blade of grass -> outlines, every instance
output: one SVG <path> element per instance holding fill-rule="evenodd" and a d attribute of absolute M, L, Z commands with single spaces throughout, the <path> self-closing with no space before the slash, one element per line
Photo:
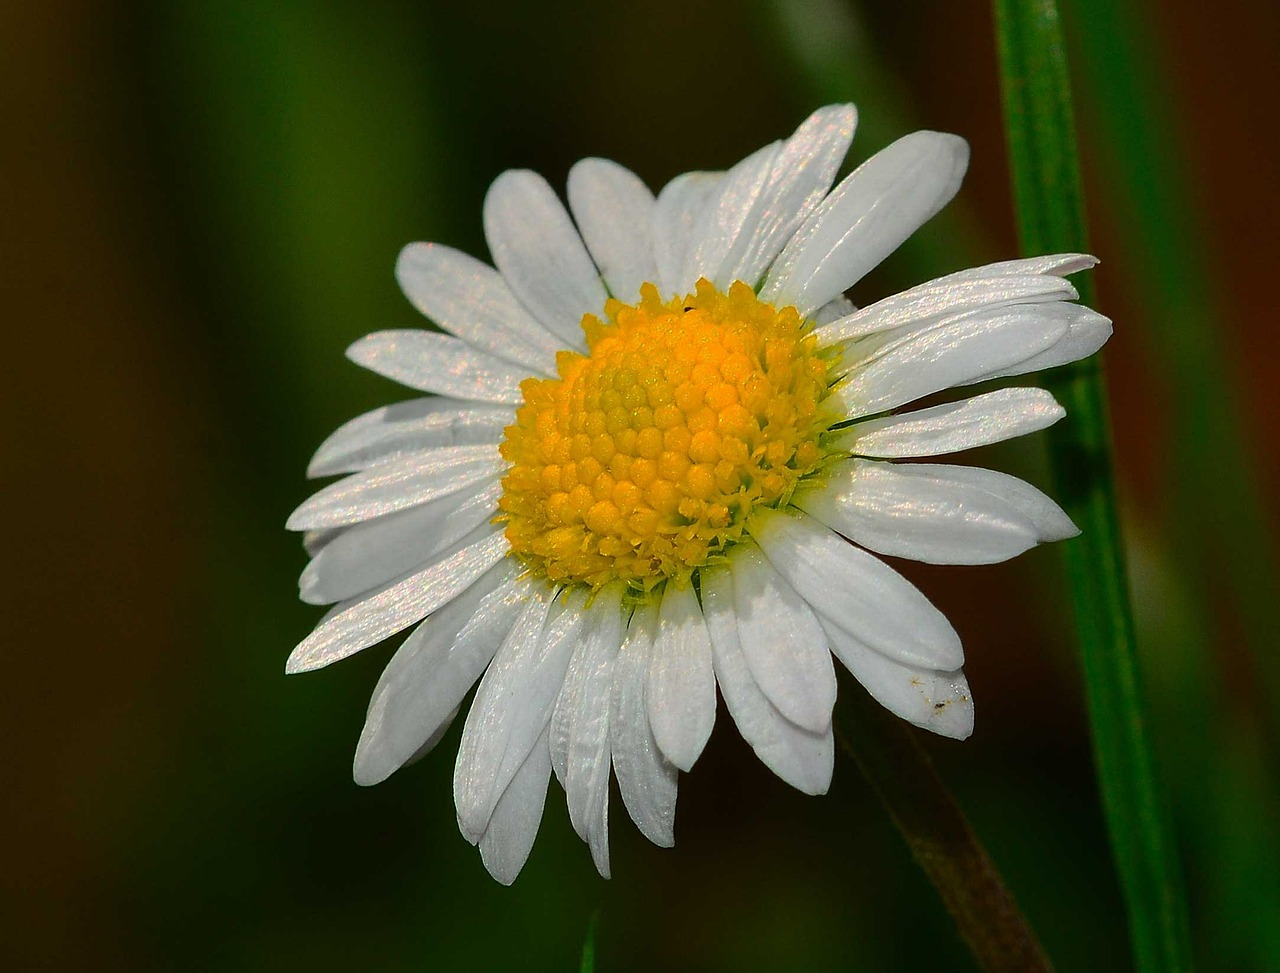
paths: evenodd
<path fill-rule="evenodd" d="M 932 882 L 980 968 L 988 973 L 1034 973 L 1053 969 L 995 865 L 916 738 L 920 732 L 875 702 L 860 686 L 843 685 L 834 717 L 838 743 L 853 757 L 863 775 L 885 807 L 916 860 Z"/>
<path fill-rule="evenodd" d="M 1050 435 L 1051 461 L 1060 499 L 1083 533 L 1066 546 L 1099 782 L 1113 851 L 1126 900 L 1136 967 L 1140 970 L 1173 973 L 1190 968 L 1185 902 L 1174 844 L 1162 800 L 1146 723 L 1137 664 L 1134 630 L 1115 501 L 1106 390 L 1097 357 L 1046 375 L 1046 383 L 1066 408 L 1069 416 Z M 1022 250 L 1028 254 L 1087 250 L 1085 219 L 1063 38 L 1055 0 L 994 0 L 1004 106 Z M 1092 299 L 1086 284 L 1079 289 L 1086 303 Z"/>
<path fill-rule="evenodd" d="M 595 944 L 599 918 L 599 910 L 597 909 L 590 918 L 585 935 L 582 949 L 580 969 L 581 973 L 594 973 L 595 967 Z"/>
<path fill-rule="evenodd" d="M 1164 679 L 1162 703 L 1175 718 L 1160 721 L 1162 752 L 1175 752 L 1183 771 L 1172 790 L 1190 869 L 1201 876 L 1196 945 L 1227 969 L 1264 969 L 1280 951 L 1280 887 L 1263 875 L 1280 847 L 1280 823 L 1272 812 L 1280 786 L 1276 763 L 1265 756 L 1280 739 L 1280 658 L 1273 650 L 1272 600 L 1280 575 L 1276 557 L 1276 522 L 1259 489 L 1257 453 L 1232 356 L 1235 331 L 1223 320 L 1220 262 L 1199 220 L 1179 122 L 1172 108 L 1183 103 L 1171 88 L 1167 53 L 1132 0 L 1069 0 L 1063 14 L 1089 28 L 1073 32 L 1087 112 L 1100 130 L 1095 149 L 1105 198 L 1130 275 L 1142 293 L 1142 354 L 1168 381 L 1169 425 L 1177 431 L 1178 448 L 1165 451 L 1160 475 L 1171 500 L 1169 513 L 1146 531 L 1179 604 L 1173 613 L 1167 596 L 1149 610 L 1164 639 L 1140 642 L 1146 659 L 1158 658 Z M 1250 657 L 1209 651 L 1222 637 L 1221 617 L 1229 617 Z M 1228 581 L 1206 591 L 1202 581 L 1205 564 Z M 1240 662 L 1251 668 L 1245 679 L 1233 670 Z M 1231 457 L 1228 462 L 1205 462 L 1208 456 Z M 1146 621 L 1138 604 L 1139 628 Z"/>
<path fill-rule="evenodd" d="M 1256 696 L 1275 736 L 1280 715 L 1280 656 L 1273 651 L 1273 596 L 1280 573 L 1275 552 L 1276 522 L 1257 487 L 1255 439 L 1246 434 L 1237 383 L 1223 353 L 1231 338 L 1217 319 L 1210 281 L 1214 280 L 1212 251 L 1197 223 L 1168 112 L 1179 101 L 1151 75 L 1154 58 L 1133 5 L 1122 0 L 1072 0 L 1078 17 L 1090 27 L 1080 35 L 1096 117 L 1105 137 L 1099 141 L 1119 190 L 1111 201 L 1121 215 L 1118 222 L 1130 239 L 1127 249 L 1160 332 L 1149 339 L 1145 348 L 1163 366 L 1177 392 L 1170 402 L 1181 448 L 1169 452 L 1169 478 L 1181 514 L 1171 524 L 1188 548 L 1187 557 L 1219 564 L 1231 582 L 1224 591 L 1244 636 L 1263 689 Z M 1230 463 L 1207 463 L 1204 456 L 1230 455 Z"/>

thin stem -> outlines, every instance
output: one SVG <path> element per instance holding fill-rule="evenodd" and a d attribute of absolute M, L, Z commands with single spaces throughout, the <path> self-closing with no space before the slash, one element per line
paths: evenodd
<path fill-rule="evenodd" d="M 1174 845 L 1157 780 L 1137 666 L 1134 629 L 1116 509 L 1107 397 L 1101 368 L 1096 359 L 1051 372 L 1045 380 L 1069 414 L 1049 436 L 1050 459 L 1060 501 L 1083 532 L 1066 546 L 1100 789 L 1114 853 L 1126 901 L 1137 969 L 1173 973 L 1190 968 L 1185 904 Z M 1022 248 L 1025 254 L 1087 250 L 1087 236 L 1064 45 L 1055 0 L 994 0 L 1006 122 Z"/>
<path fill-rule="evenodd" d="M 853 759 L 885 807 L 918 862 L 934 885 L 980 968 L 991 973 L 1033 973 L 1053 968 L 985 849 L 916 738 L 919 732 L 871 699 L 861 687 L 848 686 L 840 695 L 836 713 L 837 740 Z"/>
<path fill-rule="evenodd" d="M 581 956 L 580 969 L 581 973 L 594 973 L 595 967 L 595 946 L 600 914 L 600 910 L 598 909 L 591 914 L 584 938 Z"/>

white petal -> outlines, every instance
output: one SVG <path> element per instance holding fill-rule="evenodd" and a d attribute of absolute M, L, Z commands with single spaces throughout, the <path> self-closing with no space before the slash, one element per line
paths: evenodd
<path fill-rule="evenodd" d="M 849 316 L 856 312 L 856 306 L 845 297 L 841 296 L 831 300 L 818 309 L 812 316 L 813 323 L 820 327 Z"/>
<path fill-rule="evenodd" d="M 506 639 L 482 679 L 466 721 L 455 768 L 454 791 L 459 823 L 465 833 L 478 837 L 487 826 L 494 805 L 550 722 L 551 711 L 562 684 L 575 642 L 586 621 L 584 592 L 575 589 L 566 601 L 556 600 L 548 614 L 545 607 L 531 607 L 528 620 L 523 616 Z M 542 600 L 549 600 L 554 591 L 548 584 Z"/>
<path fill-rule="evenodd" d="M 845 317 L 816 329 L 814 334 L 819 344 L 823 346 L 861 336 L 907 327 L 917 329 L 963 312 L 986 308 L 997 308 L 1020 304 L 1075 300 L 1079 295 L 1071 284 L 1057 277 L 1024 275 L 956 279 L 946 277 L 910 289 L 863 308 Z"/>
<path fill-rule="evenodd" d="M 303 571 L 299 584 L 301 599 L 309 604 L 328 604 L 349 598 L 387 582 L 427 562 L 494 515 L 503 489 L 495 478 L 490 482 L 467 488 L 417 507 L 395 513 L 349 528 L 320 551 Z"/>
<path fill-rule="evenodd" d="M 406 296 L 420 312 L 444 329 L 478 349 L 548 375 L 554 374 L 555 354 L 560 344 L 519 302 L 498 272 L 486 264 L 450 247 L 431 243 L 412 243 L 402 250 L 396 263 L 396 277 Z"/>
<path fill-rule="evenodd" d="M 570 818 L 577 833 L 588 842 L 597 868 L 604 877 L 609 877 L 609 856 L 607 822 L 607 807 L 611 764 L 609 738 L 613 667 L 622 640 L 623 626 L 620 585 L 617 589 L 602 589 L 591 605 L 592 624 L 575 655 L 571 666 L 581 673 L 579 690 L 573 702 L 565 759 L 564 780 Z M 563 693 L 557 703 L 553 724 L 566 700 Z"/>
<path fill-rule="evenodd" d="M 752 532 L 776 570 L 795 588 L 814 610 L 871 647 L 904 664 L 951 670 L 959 668 L 964 659 L 960 640 L 948 621 L 912 584 L 875 557 L 855 547 L 817 521 L 801 514 L 760 511 L 753 518 Z"/>
<path fill-rule="evenodd" d="M 470 535 L 443 558 L 421 571 L 337 606 L 291 654 L 286 664 L 286 673 L 293 673 L 320 668 L 347 657 L 421 620 L 459 595 L 507 553 L 509 545 L 501 532 L 486 525 Z"/>
<path fill-rule="evenodd" d="M 801 227 L 768 274 L 760 296 L 773 304 L 793 304 L 805 316 L 852 286 L 943 207 L 957 192 L 968 162 L 968 143 L 956 136 L 922 130 L 906 136 L 877 153 L 842 181 Z"/>
<path fill-rule="evenodd" d="M 733 249 L 740 239 L 751 234 L 754 229 L 753 213 L 768 184 L 774 163 L 781 150 L 781 142 L 775 142 L 763 147 L 731 168 L 720 185 L 715 200 L 705 208 L 692 234 L 681 279 L 695 282 L 704 276 L 722 290 L 726 290 L 733 279 L 726 279 Z"/>
<path fill-rule="evenodd" d="M 643 605 L 632 616 L 626 637 L 614 664 L 610 726 L 609 730 L 614 770 L 625 806 L 638 828 L 649 840 L 662 847 L 674 846 L 673 826 L 677 794 L 677 770 L 659 750 L 651 728 L 645 700 L 647 676 L 657 623 L 657 608 Z"/>
<path fill-rule="evenodd" d="M 352 472 L 434 448 L 499 443 L 505 427 L 515 422 L 515 410 L 508 406 L 482 405 L 433 396 L 405 401 L 373 410 L 350 420 L 328 437 L 315 453 L 306 473 L 312 478 Z"/>
<path fill-rule="evenodd" d="M 856 120 L 855 108 L 848 104 L 828 106 L 813 113 L 782 146 L 774 161 L 766 183 L 755 199 L 738 235 L 732 242 L 713 278 L 721 287 L 740 280 L 754 287 L 799 227 L 829 191 L 852 138 Z"/>
<path fill-rule="evenodd" d="M 887 458 L 929 456 L 969 449 L 1018 437 L 1046 428 L 1062 418 L 1066 412 L 1047 391 L 1036 388 L 1006 388 L 953 403 L 857 423 L 842 434 L 840 444 L 857 455 Z"/>
<path fill-rule="evenodd" d="M 653 254 L 652 224 L 654 195 L 635 174 L 615 162 L 598 158 L 586 158 L 575 164 L 569 172 L 567 188 L 570 207 L 588 249 L 611 294 L 625 303 L 636 303 L 641 283 L 656 282 L 657 272 Z"/>
<path fill-rule="evenodd" d="M 580 835 L 585 837 L 585 793 L 570 793 L 569 774 L 570 751 L 576 740 L 581 742 L 599 735 L 607 754 L 608 709 L 612 683 L 612 665 L 623 640 L 622 585 L 604 587 L 595 596 L 589 609 L 591 618 L 588 630 L 574 652 L 552 715 L 550 741 L 553 767 L 566 790 L 571 820 Z"/>
<path fill-rule="evenodd" d="M 354 759 L 353 774 L 356 784 L 374 785 L 422 753 L 425 744 L 434 740 L 452 718 L 462 700 L 488 664 L 529 597 L 527 582 L 514 580 L 521 570 L 515 559 L 504 559 L 461 595 L 422 622 L 393 655 L 374 690 Z"/>
<path fill-rule="evenodd" d="M 864 645 L 837 626 L 823 619 L 834 653 L 875 699 L 895 714 L 924 729 L 959 740 L 967 739 L 973 731 L 973 701 L 963 671 L 940 671 L 904 665 L 888 658 Z"/>
<path fill-rule="evenodd" d="M 689 172 L 676 177 L 663 188 L 659 194 L 653 211 L 652 234 L 660 289 L 664 297 L 681 296 L 691 292 L 696 281 L 684 276 L 684 266 L 694 228 L 699 222 L 706 207 L 714 202 L 725 173 L 718 172 Z"/>
<path fill-rule="evenodd" d="M 710 642 L 696 594 L 691 586 L 681 589 L 669 584 L 663 595 L 649 668 L 646 703 L 654 738 L 662 752 L 677 768 L 687 771 L 693 766 L 709 738 L 714 723 L 716 703 L 715 685 Z"/>
<path fill-rule="evenodd" d="M 401 768 L 410 766 L 427 756 L 443 738 L 450 729 L 460 710 L 460 705 L 451 710 L 435 730 L 412 755 L 401 764 Z M 354 766 L 353 768 L 353 778 L 358 785 L 365 786 L 360 779 L 354 777 Z"/>
<path fill-rule="evenodd" d="M 470 401 L 517 404 L 523 401 L 519 384 L 530 375 L 526 367 L 513 364 L 483 352 L 456 338 L 430 332 L 406 329 L 377 332 L 363 337 L 348 348 L 346 354 L 352 361 L 381 375 L 416 389 Z"/>
<path fill-rule="evenodd" d="M 988 564 L 1007 560 L 1035 546 L 1039 538 L 1035 525 L 1010 502 L 984 490 L 949 479 L 944 472 L 931 476 L 924 472 L 935 464 L 915 467 L 919 472 L 904 472 L 894 463 L 855 459 L 832 467 L 821 489 L 808 490 L 793 501 L 797 506 L 856 543 L 879 553 L 938 564 Z"/>
<path fill-rule="evenodd" d="M 584 313 L 600 314 L 608 296 L 597 270 L 562 204 L 544 178 L 528 170 L 512 170 L 499 175 L 485 197 L 483 214 L 485 233 L 494 261 L 513 292 L 536 318 L 565 343 L 566 347 L 581 351 L 587 347 L 580 325 Z"/>
<path fill-rule="evenodd" d="M 525 668 L 538 653 L 555 589 L 548 585 L 536 585 L 530 590 L 519 614 L 495 653 L 469 710 L 455 763 L 454 792 L 459 828 L 467 839 L 474 844 L 483 834 L 494 806 L 509 780 L 499 787 L 497 783 L 497 773 L 505 751 L 511 723 L 489 726 L 493 720 L 511 719 L 495 696 L 506 690 L 514 694 L 521 688 L 517 682 L 508 682 L 506 678 L 513 668 Z M 520 702 L 512 701 L 510 709 L 518 708 Z M 487 696 L 482 702 L 481 691 Z"/>
<path fill-rule="evenodd" d="M 1003 473 L 978 467 L 937 464 L 900 464 L 894 464 L 895 471 L 902 475 L 929 478 L 944 478 L 950 482 L 981 489 L 996 496 L 1013 507 L 1033 524 L 1041 542 L 1064 540 L 1078 535 L 1080 531 L 1056 503 L 1037 488 L 1016 477 Z"/>
<path fill-rule="evenodd" d="M 734 609 L 737 617 L 739 646 L 755 683 L 777 710 L 788 720 L 808 730 L 822 733 L 830 724 L 836 693 L 836 678 L 825 636 L 808 605 L 776 571 L 756 545 L 742 544 L 733 550 L 730 569 L 733 577 Z"/>
<path fill-rule="evenodd" d="M 484 833 L 478 843 L 483 863 L 491 875 L 503 885 L 511 885 L 528 859 L 542 818 L 550 775 L 550 762 L 544 729 L 542 737 L 528 755 L 497 803 Z"/>
<path fill-rule="evenodd" d="M 820 734 L 803 729 L 783 717 L 756 684 L 740 648 L 738 623 L 735 617 L 732 572 L 727 566 L 702 572 L 703 607 L 712 642 L 715 673 L 727 707 L 741 734 L 766 766 L 786 782 L 807 794 L 824 794 L 829 787 L 834 764 L 834 740 L 830 725 Z"/>
<path fill-rule="evenodd" d="M 863 359 L 846 362 L 853 370 L 834 390 L 832 403 L 854 417 L 886 411 L 936 391 L 983 380 L 1052 346 L 1066 334 L 1075 305 L 1052 303 L 970 312 L 944 320 L 923 330 L 891 335 L 884 345 L 867 338 L 867 346 L 875 349 Z"/>
<path fill-rule="evenodd" d="M 297 508 L 286 522 L 287 530 L 300 531 L 353 524 L 418 505 L 455 492 L 504 472 L 508 465 L 500 456 L 496 445 L 443 447 L 382 464 L 334 483 L 319 491 Z"/>
<path fill-rule="evenodd" d="M 304 549 L 309 556 L 314 557 L 326 546 L 349 528 L 343 527 L 304 531 L 302 539 Z"/>
<path fill-rule="evenodd" d="M 1095 353 L 1106 343 L 1113 331 L 1111 320 L 1087 308 L 1074 305 L 1063 305 L 1073 310 L 1069 317 L 1068 331 L 1055 345 L 1010 367 L 985 375 L 983 379 L 1000 378 L 1020 375 L 1066 364 L 1085 358 Z"/>
<path fill-rule="evenodd" d="M 573 736 L 573 725 L 582 703 L 582 689 L 588 668 L 584 654 L 589 650 L 585 640 L 573 653 L 564 676 L 548 728 L 547 744 L 552 756 L 552 770 L 563 788 L 568 790 L 568 747 Z"/>
<path fill-rule="evenodd" d="M 563 787 L 567 789 L 568 755 L 574 721 L 581 705 L 583 687 L 587 671 L 587 665 L 584 658 L 587 647 L 585 642 L 573 653 L 553 710 L 549 726 L 549 749 L 553 772 Z"/>
<path fill-rule="evenodd" d="M 970 277 L 988 277 L 1004 275 L 1049 275 L 1062 277 L 1090 269 L 1098 264 L 1097 258 L 1091 255 L 1067 253 L 1004 261 L 960 271 L 948 276 L 945 280 L 960 280 Z"/>

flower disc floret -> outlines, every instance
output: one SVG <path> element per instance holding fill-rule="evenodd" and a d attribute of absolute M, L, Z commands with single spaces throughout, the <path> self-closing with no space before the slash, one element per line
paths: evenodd
<path fill-rule="evenodd" d="M 637 305 L 608 301 L 603 320 L 589 313 L 582 321 L 590 353 L 561 352 L 557 360 L 558 378 L 525 380 L 521 385 L 524 401 L 501 447 L 502 456 L 511 464 L 500 505 L 511 549 L 536 573 L 558 583 L 583 583 L 596 588 L 619 579 L 643 593 L 668 580 L 686 584 L 695 570 L 712 563 L 744 535 L 753 510 L 785 504 L 801 480 L 817 474 L 828 454 L 823 435 L 838 417 L 822 409 L 828 390 L 828 363 L 794 306 L 776 310 L 740 281 L 723 294 L 701 279 L 692 295 L 663 302 L 653 284 L 643 285 Z"/>

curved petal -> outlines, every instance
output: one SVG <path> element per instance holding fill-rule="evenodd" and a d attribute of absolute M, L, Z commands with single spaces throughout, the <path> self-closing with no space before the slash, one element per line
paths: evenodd
<path fill-rule="evenodd" d="M 412 243 L 403 248 L 396 263 L 395 273 L 402 290 L 416 309 L 444 329 L 476 348 L 547 375 L 554 374 L 555 354 L 561 343 L 521 305 L 496 269 L 453 248 L 433 243 Z"/>
<path fill-rule="evenodd" d="M 484 674 L 467 718 L 455 768 L 454 793 L 460 828 L 476 837 L 484 832 L 497 801 L 549 724 L 553 704 L 559 694 L 576 639 L 586 623 L 585 595 L 580 589 L 549 606 L 555 589 L 546 584 L 540 597 L 517 623 Z"/>
<path fill-rule="evenodd" d="M 943 279 L 953 281 L 973 277 L 990 277 L 1004 275 L 1049 275 L 1062 277 L 1093 268 L 1099 263 L 1097 258 L 1089 254 L 1064 253 L 1003 261 L 956 272 Z"/>
<path fill-rule="evenodd" d="M 734 549 L 730 560 L 740 650 L 755 683 L 782 716 L 808 731 L 821 732 L 830 726 L 836 694 L 836 678 L 825 636 L 809 606 L 775 570 L 756 545 L 743 544 Z"/>
<path fill-rule="evenodd" d="M 692 292 L 696 280 L 688 278 L 683 272 L 694 228 L 699 222 L 706 207 L 714 202 L 725 174 L 721 172 L 689 172 L 676 177 L 667 184 L 658 195 L 652 217 L 652 235 L 659 285 L 664 297 L 679 296 Z"/>
<path fill-rule="evenodd" d="M 509 406 L 479 404 L 433 396 L 404 401 L 367 412 L 343 424 L 323 442 L 314 455 L 307 469 L 310 478 L 353 472 L 435 448 L 499 443 L 505 427 L 515 422 L 515 410 Z"/>
<path fill-rule="evenodd" d="M 945 277 L 910 289 L 865 307 L 815 330 L 814 334 L 820 346 L 902 328 L 920 329 L 948 317 L 974 310 L 998 308 L 1021 304 L 1076 300 L 1078 293 L 1071 284 L 1057 277 L 1025 275 L 964 278 L 958 281 Z"/>
<path fill-rule="evenodd" d="M 857 309 L 855 305 L 845 297 L 839 296 L 824 304 L 813 313 L 812 318 L 814 323 L 818 328 L 854 314 Z M 819 341 L 820 345 L 824 343 Z"/>
<path fill-rule="evenodd" d="M 857 455 L 886 458 L 932 456 L 969 449 L 1018 437 L 1046 428 L 1065 416 L 1065 411 L 1047 391 L 1036 388 L 1006 388 L 952 403 L 854 424 L 839 439 L 841 446 Z"/>
<path fill-rule="evenodd" d="M 956 136 L 924 130 L 905 136 L 871 157 L 840 183 L 800 228 L 769 272 L 761 289 L 761 298 L 777 305 L 794 304 L 804 317 L 852 286 L 949 202 L 958 189 L 968 163 L 968 143 Z"/>
<path fill-rule="evenodd" d="M 483 864 L 490 874 L 503 885 L 511 885 L 527 861 L 540 826 L 551 770 L 546 738 L 546 729 L 529 753 L 497 802 L 484 833 L 478 842 Z"/>
<path fill-rule="evenodd" d="M 909 582 L 878 559 L 852 545 L 820 523 L 804 514 L 762 511 L 755 514 L 751 531 L 773 566 L 818 613 L 869 646 L 904 664 L 951 670 L 959 668 L 964 659 L 960 640 L 946 618 Z"/>
<path fill-rule="evenodd" d="M 493 516 L 502 490 L 501 485 L 496 478 L 489 482 L 466 488 L 422 505 L 351 527 L 324 547 L 305 568 L 299 582 L 301 600 L 310 604 L 329 604 L 360 594 L 396 578 L 426 563 Z"/>
<path fill-rule="evenodd" d="M 623 636 L 622 585 L 602 589 L 591 603 L 592 624 L 575 652 L 553 714 L 551 728 L 553 765 L 559 759 L 558 773 L 564 785 L 571 823 L 580 837 L 588 842 L 597 868 L 604 877 L 610 876 L 607 813 L 611 758 L 609 738 L 613 667 Z"/>
<path fill-rule="evenodd" d="M 340 603 L 290 655 L 286 664 L 286 673 L 308 671 L 332 664 L 414 624 L 457 597 L 507 553 L 510 547 L 501 532 L 485 525 L 462 541 L 449 553 L 422 570 L 347 602 Z"/>
<path fill-rule="evenodd" d="M 288 530 L 301 531 L 350 525 L 428 502 L 500 474 L 508 467 L 495 445 L 445 447 L 408 456 L 347 477 L 320 490 L 297 508 L 285 523 Z"/>
<path fill-rule="evenodd" d="M 527 368 L 507 362 L 479 350 L 459 339 L 426 331 L 410 330 L 390 330 L 367 335 L 348 347 L 346 354 L 354 362 L 385 377 L 419 390 L 471 401 L 518 404 L 523 401 L 519 383 L 529 376 Z"/>
<path fill-rule="evenodd" d="M 495 263 L 512 291 L 536 318 L 571 349 L 583 351 L 587 345 L 579 324 L 586 313 L 600 314 L 608 295 L 582 240 L 556 194 L 541 176 L 526 170 L 510 170 L 497 177 L 484 200 L 483 217 L 486 238 Z"/>
<path fill-rule="evenodd" d="M 710 641 L 696 594 L 691 586 L 682 589 L 669 583 L 663 595 L 649 666 L 646 693 L 646 707 L 654 737 L 663 754 L 679 769 L 687 771 L 693 766 L 709 738 L 715 720 L 716 700 Z"/>
<path fill-rule="evenodd" d="M 733 579 L 730 569 L 724 567 L 702 572 L 703 606 L 712 643 L 716 677 L 727 707 L 741 734 L 764 764 L 787 783 L 807 794 L 824 794 L 829 787 L 834 764 L 834 740 L 830 724 L 822 733 L 803 729 L 783 717 L 757 685 L 743 655 L 739 640 L 739 628 L 734 607 Z"/>
<path fill-rule="evenodd" d="M 775 142 L 761 148 L 728 170 L 713 201 L 707 205 L 692 232 L 682 276 L 693 283 L 704 277 L 726 292 L 733 279 L 726 279 L 730 255 L 740 239 L 751 234 L 754 228 L 753 213 L 766 190 L 774 164 L 781 150 L 781 143 Z"/>
<path fill-rule="evenodd" d="M 844 104 L 824 107 L 813 113 L 780 148 L 761 191 L 752 199 L 740 230 L 709 277 L 722 288 L 740 280 L 754 287 L 799 227 L 829 191 L 853 136 L 856 119 L 855 106 Z"/>
<path fill-rule="evenodd" d="M 309 556 L 314 557 L 325 547 L 349 528 L 343 527 L 335 527 L 304 531 L 302 541 L 304 549 Z"/>
<path fill-rule="evenodd" d="M 894 463 L 894 469 L 899 475 L 922 477 L 928 479 L 944 479 L 948 482 L 980 489 L 994 495 L 1015 509 L 1033 525 L 1042 543 L 1067 539 L 1078 535 L 1080 531 L 1059 505 L 1034 486 L 1014 476 L 983 468 L 959 465 Z"/>
<path fill-rule="evenodd" d="M 384 670 L 373 693 L 354 758 L 353 775 L 356 784 L 367 786 L 381 782 L 409 761 L 419 756 L 425 746 L 451 719 L 464 697 L 486 668 L 529 597 L 528 582 L 515 580 L 519 570 L 514 559 L 506 559 L 495 566 L 460 596 L 423 621 L 400 646 Z"/>
<path fill-rule="evenodd" d="M 973 729 L 973 701 L 963 671 L 941 671 L 905 665 L 869 648 L 826 619 L 821 619 L 829 635 L 833 652 L 875 699 L 896 715 L 916 725 L 941 735 L 960 740 L 968 739 Z"/>
<path fill-rule="evenodd" d="M 891 409 L 934 392 L 979 381 L 1035 356 L 1058 342 L 1068 331 L 1072 319 L 1080 309 L 1077 305 L 1049 303 L 973 312 L 942 321 L 922 330 L 890 335 L 884 344 L 872 338 L 852 346 L 843 363 L 851 370 L 832 392 L 832 404 L 857 417 Z M 857 356 L 860 348 L 871 349 L 864 357 Z"/>
<path fill-rule="evenodd" d="M 1089 308 L 1065 305 L 1076 310 L 1070 315 L 1067 333 L 1053 346 L 1012 366 L 984 375 L 980 380 L 1010 377 L 1055 367 L 1083 359 L 1097 352 L 1111 336 L 1113 329 L 1111 320 Z"/>
<path fill-rule="evenodd" d="M 674 846 L 673 826 L 677 794 L 677 769 L 660 751 L 651 728 L 645 699 L 647 678 L 658 612 L 654 606 L 641 606 L 633 615 L 624 641 L 613 666 L 610 741 L 614 770 L 624 804 L 637 827 L 649 840 L 662 847 Z"/>
<path fill-rule="evenodd" d="M 638 300 L 640 285 L 646 282 L 656 282 L 657 271 L 653 253 L 652 217 L 655 202 L 653 194 L 635 174 L 615 162 L 598 158 L 585 158 L 576 163 L 569 172 L 567 190 L 570 207 L 591 256 L 613 297 L 631 305 Z"/>
<path fill-rule="evenodd" d="M 830 471 L 822 489 L 809 490 L 794 500 L 797 506 L 851 540 L 878 553 L 938 564 L 988 564 L 1007 560 L 1035 546 L 1040 536 L 1034 524 L 1008 501 L 992 492 L 947 478 L 945 471 L 930 476 L 926 471 L 934 464 L 919 466 L 912 472 L 903 472 L 898 464 L 857 459 L 839 464 Z"/>

